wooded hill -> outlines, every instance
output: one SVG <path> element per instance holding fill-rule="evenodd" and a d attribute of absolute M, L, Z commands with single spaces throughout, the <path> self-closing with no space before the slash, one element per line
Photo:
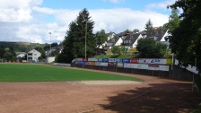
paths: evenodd
<path fill-rule="evenodd" d="M 36 43 L 22 42 L 8 42 L 0 41 L 0 47 L 6 48 L 10 48 L 14 49 L 15 52 L 27 52 L 35 48 L 44 48 L 50 45 L 46 44 L 42 44 Z"/>

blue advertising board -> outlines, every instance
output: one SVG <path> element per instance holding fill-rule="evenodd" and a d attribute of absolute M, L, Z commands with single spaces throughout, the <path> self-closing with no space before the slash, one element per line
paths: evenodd
<path fill-rule="evenodd" d="M 130 59 L 122 59 L 122 62 L 125 63 L 130 63 Z"/>
<path fill-rule="evenodd" d="M 87 62 L 86 61 L 82 61 L 81 64 L 83 65 L 87 65 Z"/>
<path fill-rule="evenodd" d="M 108 62 L 110 60 L 107 58 L 103 58 L 103 62 Z"/>

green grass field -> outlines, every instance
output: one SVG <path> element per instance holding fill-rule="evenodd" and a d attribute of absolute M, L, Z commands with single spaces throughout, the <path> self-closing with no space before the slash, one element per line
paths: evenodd
<path fill-rule="evenodd" d="M 93 72 L 82 70 L 77 70 L 73 69 L 65 68 L 50 66 L 41 65 L 31 64 L 0 64 L 0 82 L 44 82 L 63 81 L 76 81 L 95 80 L 123 80 L 140 81 L 140 79 L 132 77 L 116 75 L 114 74 L 109 74 L 97 72 Z"/>

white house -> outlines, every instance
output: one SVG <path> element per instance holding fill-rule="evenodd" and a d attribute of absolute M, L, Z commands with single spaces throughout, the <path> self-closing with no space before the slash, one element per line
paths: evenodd
<path fill-rule="evenodd" d="M 134 48 L 136 48 L 137 44 L 139 39 L 143 38 L 142 34 L 138 33 L 130 33 L 130 34 L 126 36 L 126 37 L 123 41 L 122 45 L 129 49 Z"/>
<path fill-rule="evenodd" d="M 41 55 L 41 53 L 34 49 L 30 51 L 27 53 L 27 61 L 32 62 L 38 62 L 38 59 Z"/>

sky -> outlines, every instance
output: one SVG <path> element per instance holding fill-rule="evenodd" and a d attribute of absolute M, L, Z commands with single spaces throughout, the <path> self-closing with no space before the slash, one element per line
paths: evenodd
<path fill-rule="evenodd" d="M 103 28 L 107 33 L 112 32 L 119 33 L 126 30 L 126 29 L 133 30 L 135 29 L 144 30 L 145 26 L 149 19 L 150 19 L 154 27 L 158 27 L 168 22 L 169 16 L 171 14 L 171 10 L 166 7 L 172 4 L 177 0 L 0 0 L 0 41 L 19 42 L 44 43 L 59 43 L 63 41 L 67 31 L 69 23 L 75 20 L 79 13 L 81 11 L 85 8 L 89 11 L 91 18 L 95 23 L 93 31 L 95 33 Z"/>

